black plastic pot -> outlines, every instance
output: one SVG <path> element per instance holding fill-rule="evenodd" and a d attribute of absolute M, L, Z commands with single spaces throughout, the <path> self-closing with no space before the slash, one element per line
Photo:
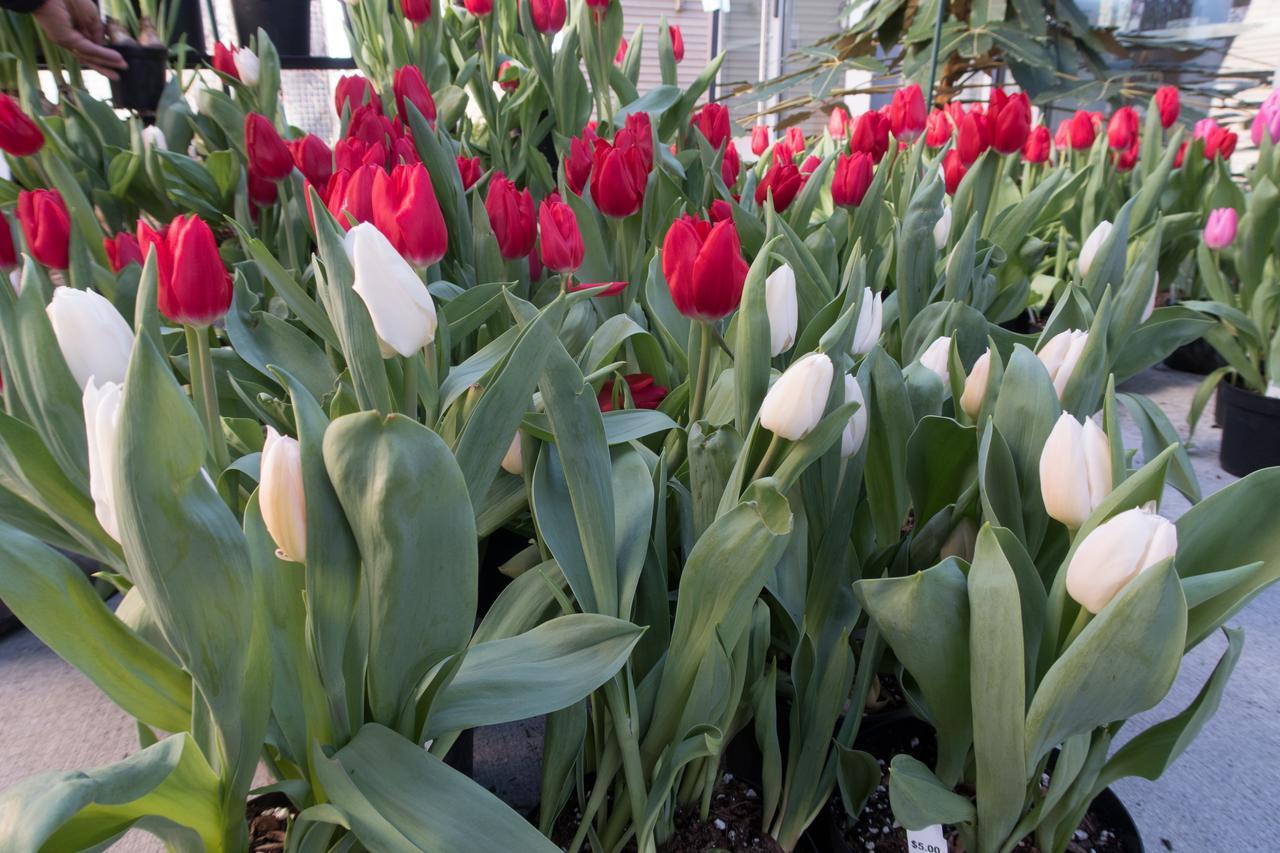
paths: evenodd
<path fill-rule="evenodd" d="M 1280 399 L 1269 398 L 1227 382 L 1219 384 L 1218 416 L 1222 427 L 1220 461 L 1224 470 L 1236 476 L 1244 476 L 1263 468 L 1280 465 Z"/>
<path fill-rule="evenodd" d="M 247 45 L 259 28 L 266 31 L 277 51 L 283 57 L 302 57 L 310 55 L 311 1 L 304 0 L 233 0 L 232 9 L 240 45 Z"/>
<path fill-rule="evenodd" d="M 200 8 L 200 0 L 179 0 L 175 14 L 171 43 L 176 44 L 184 35 L 187 46 L 199 53 L 204 53 L 205 47 L 203 21 Z"/>
<path fill-rule="evenodd" d="M 1163 362 L 1165 366 L 1171 369 L 1198 375 L 1206 375 L 1225 365 L 1225 362 L 1214 347 L 1203 339 L 1197 339 L 1175 349 Z"/>
<path fill-rule="evenodd" d="M 136 45 L 111 45 L 112 49 L 118 51 L 127 63 L 129 67 L 120 73 L 118 80 L 111 81 L 112 100 L 116 109 L 126 109 L 148 114 L 154 113 L 164 90 L 169 53 L 168 48 Z"/>

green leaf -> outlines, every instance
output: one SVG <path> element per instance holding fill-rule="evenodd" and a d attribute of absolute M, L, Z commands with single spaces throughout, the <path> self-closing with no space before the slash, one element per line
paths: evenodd
<path fill-rule="evenodd" d="M 304 324 L 331 347 L 340 347 L 339 338 L 328 315 L 305 291 L 260 240 L 251 236 L 235 220 L 227 220 L 236 231 L 246 252 L 257 265 L 262 274 L 285 303 Z M 319 203 L 313 196 L 312 204 Z"/>
<path fill-rule="evenodd" d="M 953 824 L 972 823 L 976 817 L 973 803 L 965 797 L 953 792 L 921 762 L 910 755 L 899 754 L 891 761 L 889 790 L 891 806 L 895 819 L 909 830 L 916 831 L 937 823 Z"/>
<path fill-rule="evenodd" d="M 1186 449 L 1168 418 L 1154 402 L 1142 395 L 1122 393 L 1117 395 L 1142 434 L 1143 458 L 1152 459 L 1170 445 L 1176 446 L 1167 476 L 1169 482 L 1193 503 L 1201 499 L 1200 487 Z"/>
<path fill-rule="evenodd" d="M 978 443 L 975 439 L 975 427 L 961 425 L 953 419 L 934 416 L 929 416 L 921 419 L 908 440 L 906 474 L 918 527 L 947 505 L 955 503 L 962 493 L 975 479 L 978 462 Z"/>
<path fill-rule="evenodd" d="M 765 299 L 766 282 L 772 257 L 771 250 L 783 238 L 775 237 L 756 255 L 747 275 L 737 316 L 734 344 L 734 376 L 736 424 L 739 434 L 747 434 L 769 386 L 771 350 L 770 324 Z"/>
<path fill-rule="evenodd" d="M 280 366 L 295 376 L 316 399 L 321 399 L 335 387 L 338 378 L 323 352 L 308 336 L 293 325 L 265 311 L 254 311 L 250 309 L 253 298 L 243 277 L 238 275 L 233 304 L 226 317 L 227 331 L 237 355 L 264 375 L 270 377 L 269 365 Z"/>
<path fill-rule="evenodd" d="M 859 371 L 868 410 L 866 470 L 865 478 L 877 543 L 883 548 L 898 542 L 910 502 L 906 478 L 907 442 L 914 420 L 901 368 L 878 346 L 865 359 Z"/>

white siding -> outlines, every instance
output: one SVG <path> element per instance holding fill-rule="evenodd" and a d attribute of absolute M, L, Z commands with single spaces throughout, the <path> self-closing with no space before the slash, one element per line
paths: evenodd
<path fill-rule="evenodd" d="M 702 71 L 711 55 L 711 15 L 703 11 L 700 0 L 627 0 L 624 4 L 624 37 L 631 41 L 638 26 L 643 26 L 643 41 L 638 90 L 642 94 L 662 83 L 658 55 L 659 22 L 664 15 L 669 25 L 679 25 L 684 42 L 685 50 L 684 59 L 678 66 L 678 79 L 681 86 L 690 85 Z"/>

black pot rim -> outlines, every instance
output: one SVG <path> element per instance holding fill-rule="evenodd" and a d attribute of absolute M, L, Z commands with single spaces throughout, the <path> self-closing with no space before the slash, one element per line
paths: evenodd
<path fill-rule="evenodd" d="M 1262 415 L 1280 419 L 1280 398 L 1269 397 L 1230 381 L 1221 382 L 1225 403 Z"/>
<path fill-rule="evenodd" d="M 106 46 L 119 53 L 127 59 L 130 56 L 149 59 L 163 57 L 167 59 L 170 50 L 167 46 L 159 45 L 126 44 L 110 44 Z"/>

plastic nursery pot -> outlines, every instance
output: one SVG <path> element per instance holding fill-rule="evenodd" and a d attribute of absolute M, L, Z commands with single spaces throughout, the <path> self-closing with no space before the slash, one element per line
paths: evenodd
<path fill-rule="evenodd" d="M 164 90 L 169 52 L 167 47 L 122 44 L 110 46 L 119 52 L 128 65 L 127 69 L 121 72 L 118 80 L 111 81 L 112 100 L 116 109 L 126 109 L 146 113 L 154 113 Z"/>
<path fill-rule="evenodd" d="M 1228 382 L 1219 384 L 1218 416 L 1222 429 L 1220 460 L 1223 469 L 1234 475 L 1243 477 L 1262 468 L 1280 465 L 1280 399 L 1266 397 Z"/>
<path fill-rule="evenodd" d="M 266 31 L 279 55 L 289 57 L 304 57 L 310 55 L 311 0 L 233 0 L 232 9 L 239 43 L 246 46 L 259 28 Z"/>
<path fill-rule="evenodd" d="M 1175 349 L 1163 362 L 1166 367 L 1179 371 L 1199 375 L 1206 375 L 1218 368 L 1224 366 L 1225 362 L 1214 347 L 1203 339 L 1197 339 Z"/>

